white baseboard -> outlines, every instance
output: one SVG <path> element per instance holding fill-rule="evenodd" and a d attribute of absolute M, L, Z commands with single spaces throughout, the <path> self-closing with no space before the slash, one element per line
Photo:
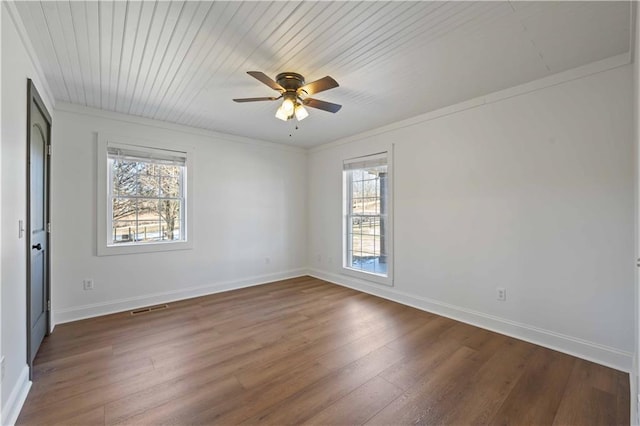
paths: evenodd
<path fill-rule="evenodd" d="M 275 281 L 307 275 L 307 270 L 303 268 L 276 273 L 261 275 L 230 281 L 220 282 L 204 286 L 194 287 L 149 295 L 116 300 L 106 302 L 61 309 L 55 309 L 53 313 L 53 325 L 58 324 L 130 310 L 152 305 L 176 301 L 248 287 L 269 283 Z"/>
<path fill-rule="evenodd" d="M 31 387 L 32 383 L 29 379 L 29 368 L 26 364 L 21 372 L 21 373 L 17 382 L 11 392 L 7 401 L 6 406 L 2 407 L 2 413 L 1 424 L 4 426 L 13 426 L 16 422 Z"/>
<path fill-rule="evenodd" d="M 563 334 L 480 312 L 403 292 L 393 288 L 379 286 L 360 279 L 311 268 L 308 272 L 311 276 L 343 286 L 351 288 L 446 317 L 549 348 L 626 372 L 631 372 L 633 354 L 621 350 Z"/>

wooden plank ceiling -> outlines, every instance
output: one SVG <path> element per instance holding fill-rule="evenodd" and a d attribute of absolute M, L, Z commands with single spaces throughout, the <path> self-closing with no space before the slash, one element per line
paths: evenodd
<path fill-rule="evenodd" d="M 308 147 L 318 145 L 479 96 L 622 53 L 630 50 L 631 2 L 306 2 L 84 1 L 15 2 L 56 100 L 264 140 Z M 310 117 L 302 122 L 275 120 L 276 102 L 235 104 L 231 98 L 271 96 L 278 94 L 245 73 L 250 70 L 260 70 L 273 78 L 282 70 L 302 73 L 308 82 L 331 74 L 341 86 L 313 97 L 344 105 L 336 115 L 309 108 Z"/>

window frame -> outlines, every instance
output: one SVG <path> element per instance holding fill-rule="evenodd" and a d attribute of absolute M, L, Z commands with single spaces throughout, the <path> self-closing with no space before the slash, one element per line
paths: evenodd
<path fill-rule="evenodd" d="M 393 145 L 386 150 L 344 159 L 343 158 L 342 165 L 342 273 L 353 277 L 388 286 L 393 286 L 394 257 L 393 230 L 394 181 L 393 174 Z M 385 223 L 385 245 L 387 260 L 387 272 L 386 276 L 372 272 L 354 268 L 349 266 L 350 230 L 351 230 L 349 221 L 350 215 L 349 205 L 352 205 L 352 189 L 350 175 L 350 170 L 345 170 L 345 164 L 363 161 L 382 156 L 386 157 L 387 175 L 387 200 L 387 219 Z"/>
<path fill-rule="evenodd" d="M 158 140 L 150 141 L 100 133 L 98 134 L 97 147 L 97 256 L 143 253 L 193 249 L 193 221 L 192 217 L 193 193 L 193 148 Z M 117 244 L 111 244 L 112 224 L 112 204 L 110 198 L 110 189 L 112 172 L 109 166 L 109 158 L 108 151 L 109 147 L 141 152 L 164 151 L 170 151 L 178 153 L 185 158 L 184 172 L 182 177 L 183 185 L 184 208 L 182 212 L 184 228 L 184 240 L 170 240 L 154 242 Z"/>

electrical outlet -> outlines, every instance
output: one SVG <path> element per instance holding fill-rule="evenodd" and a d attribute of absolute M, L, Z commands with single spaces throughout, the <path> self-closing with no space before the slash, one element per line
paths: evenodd
<path fill-rule="evenodd" d="M 94 288 L 94 283 L 93 279 L 87 279 L 83 280 L 83 289 L 86 290 L 93 290 Z"/>
<path fill-rule="evenodd" d="M 506 289 L 504 288 L 497 288 L 496 291 L 497 300 L 500 301 L 506 301 Z"/>
<path fill-rule="evenodd" d="M 5 376 L 5 358 L 3 355 L 0 359 L 0 381 L 3 381 Z"/>

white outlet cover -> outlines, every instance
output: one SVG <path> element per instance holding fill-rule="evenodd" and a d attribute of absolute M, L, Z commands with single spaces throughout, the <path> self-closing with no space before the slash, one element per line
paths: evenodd
<path fill-rule="evenodd" d="M 506 299 L 506 289 L 504 288 L 497 288 L 496 290 L 497 292 L 496 297 L 497 295 L 497 300 L 501 301 L 505 301 Z"/>

